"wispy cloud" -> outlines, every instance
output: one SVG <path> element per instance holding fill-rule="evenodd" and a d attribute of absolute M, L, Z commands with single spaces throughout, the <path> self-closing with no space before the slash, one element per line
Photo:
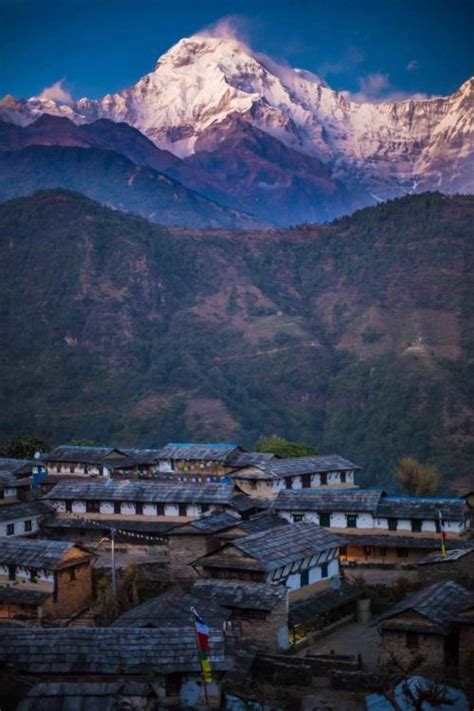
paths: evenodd
<path fill-rule="evenodd" d="M 407 71 L 412 72 L 417 71 L 419 67 L 419 63 L 416 59 L 412 59 L 407 63 L 406 67 L 405 67 Z"/>
<path fill-rule="evenodd" d="M 49 86 L 44 88 L 40 94 L 38 98 L 45 100 L 52 100 L 64 104 L 69 104 L 73 103 L 73 98 L 70 92 L 65 88 L 64 83 L 64 79 L 61 79 Z"/>
<path fill-rule="evenodd" d="M 425 100 L 433 97 L 421 92 L 412 93 L 392 88 L 389 75 L 381 72 L 376 72 L 358 78 L 359 87 L 359 92 L 353 92 L 345 91 L 341 92 L 348 100 L 358 103 L 372 103 L 393 102 L 409 100 Z"/>
<path fill-rule="evenodd" d="M 229 15 L 221 18 L 217 21 L 199 30 L 196 34 L 205 37 L 213 37 L 227 39 L 233 39 L 248 44 L 250 43 L 250 22 L 248 18 L 240 15 Z"/>
<path fill-rule="evenodd" d="M 317 71 L 320 76 L 325 78 L 330 75 L 336 75 L 351 71 L 365 60 L 365 53 L 359 48 L 354 46 L 355 47 L 349 47 L 342 57 L 337 60 L 324 62 L 318 66 Z"/>

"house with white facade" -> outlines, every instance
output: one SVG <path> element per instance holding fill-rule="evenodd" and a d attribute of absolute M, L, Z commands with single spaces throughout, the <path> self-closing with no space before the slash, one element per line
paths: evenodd
<path fill-rule="evenodd" d="M 309 521 L 304 521 L 290 526 L 286 525 L 239 538 L 225 545 L 220 549 L 197 560 L 193 565 L 204 577 L 210 578 L 242 580 L 272 584 L 283 584 L 289 591 L 289 600 L 310 595 L 317 590 L 327 587 L 333 577 L 339 575 L 339 548 L 345 543 L 344 539 Z"/>
<path fill-rule="evenodd" d="M 38 501 L 32 501 L 28 502 L 20 502 L 0 507 L 0 537 L 21 537 L 32 536 L 38 534 L 40 530 L 41 523 L 48 514 L 51 513 L 51 508 L 46 502 Z"/>
<path fill-rule="evenodd" d="M 470 526 L 468 507 L 462 497 L 429 497 L 387 496 L 382 490 L 356 489 L 335 489 L 331 490 L 284 491 L 280 492 L 273 506 L 280 516 L 290 522 L 307 520 L 344 534 L 347 543 L 341 552 L 342 563 L 408 564 L 415 562 L 440 545 L 440 532 L 444 531 L 448 548 L 468 533 Z"/>
<path fill-rule="evenodd" d="M 154 481 L 138 481 L 109 479 L 92 481 L 61 481 L 43 498 L 51 503 L 59 514 L 89 518 L 116 520 L 133 520 L 180 521 L 196 518 L 207 512 L 221 510 L 230 507 L 234 486 L 222 484 L 189 484 Z"/>
<path fill-rule="evenodd" d="M 361 467 L 337 455 L 328 455 L 324 456 L 312 456 L 280 459 L 276 458 L 243 466 L 232 475 L 233 480 L 240 490 L 252 497 L 260 497 L 275 498 L 281 490 L 323 489 L 333 487 L 344 488 L 342 487 L 354 488 L 356 471 Z"/>
<path fill-rule="evenodd" d="M 0 505 L 24 500 L 31 488 L 32 484 L 32 475 L 34 462 L 28 460 L 8 458 L 0 458 Z"/>

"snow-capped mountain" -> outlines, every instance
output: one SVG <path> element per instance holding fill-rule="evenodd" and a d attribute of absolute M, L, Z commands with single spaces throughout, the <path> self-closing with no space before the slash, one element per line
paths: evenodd
<path fill-rule="evenodd" d="M 185 159 L 201 151 L 212 152 L 225 138 L 229 117 L 237 117 L 281 142 L 287 147 L 323 162 L 331 172 L 332 179 L 375 200 L 396 196 L 407 192 L 434 189 L 449 192 L 472 192 L 474 188 L 473 149 L 471 113 L 474 90 L 474 79 L 466 82 L 450 97 L 372 104 L 351 102 L 344 95 L 333 90 L 314 74 L 282 65 L 265 56 L 254 52 L 237 39 L 198 35 L 180 41 L 159 59 L 154 70 L 143 77 L 132 87 L 96 100 L 84 98 L 69 106 L 34 98 L 21 102 L 8 95 L 0 103 L 0 119 L 25 126 L 43 113 L 66 116 L 77 123 L 90 122 L 100 118 L 126 122 L 147 135 L 157 146 Z"/>

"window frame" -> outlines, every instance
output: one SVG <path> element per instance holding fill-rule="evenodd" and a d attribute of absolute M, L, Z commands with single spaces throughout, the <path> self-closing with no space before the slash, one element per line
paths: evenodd
<path fill-rule="evenodd" d="M 10 536 L 15 535 L 15 524 L 13 523 L 7 523 L 6 526 L 6 536 Z"/>
<path fill-rule="evenodd" d="M 325 527 L 330 527 L 331 523 L 331 512 L 322 512 L 320 513 L 319 514 L 319 525 Z M 323 523 L 322 518 L 325 522 L 327 519 L 327 523 Z"/>
<path fill-rule="evenodd" d="M 33 528 L 32 527 L 32 520 L 30 519 L 23 521 L 24 525 L 24 531 L 25 533 L 32 532 Z"/>

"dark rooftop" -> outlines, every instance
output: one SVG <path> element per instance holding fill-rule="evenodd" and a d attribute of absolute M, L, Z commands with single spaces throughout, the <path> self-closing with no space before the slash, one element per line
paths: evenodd
<path fill-rule="evenodd" d="M 225 504 L 229 503 L 233 492 L 233 486 L 216 483 L 197 484 L 148 481 L 139 481 L 108 479 L 104 480 L 70 481 L 64 480 L 58 483 L 44 498 L 54 500 L 85 500 L 108 501 L 126 501 L 156 503 L 194 503 Z"/>
<path fill-rule="evenodd" d="M 237 529 L 236 533 L 241 531 L 243 535 L 258 533 L 264 531 L 269 531 L 273 529 L 289 523 L 284 519 L 280 518 L 276 513 L 269 511 L 265 511 L 256 514 L 247 520 L 243 521 L 236 521 L 232 527 L 232 529 Z M 232 536 L 232 530 L 229 530 L 228 536 Z M 222 536 L 226 537 L 226 532 L 223 532 Z"/>
<path fill-rule="evenodd" d="M 241 474 L 239 471 L 235 474 L 236 478 L 243 478 L 276 479 L 283 478 L 289 476 L 327 472 L 352 471 L 359 469 L 360 467 L 346 459 L 334 454 L 335 455 L 297 457 L 281 459 L 273 458 L 269 461 L 251 465 L 261 469 L 264 475 L 250 472 Z"/>
<path fill-rule="evenodd" d="M 227 443 L 169 443 L 160 449 L 159 458 L 162 460 L 170 459 L 175 460 L 184 460 L 215 461 L 227 463 L 238 453 L 242 450 L 237 444 Z"/>
<path fill-rule="evenodd" d="M 287 589 L 282 585 L 274 585 L 254 582 L 208 579 L 200 579 L 193 584 L 192 592 L 198 593 L 210 600 L 218 602 L 222 606 L 230 608 L 248 609 L 270 611 L 287 596 Z"/>
<path fill-rule="evenodd" d="M 331 548 L 345 544 L 345 540 L 312 522 L 303 521 L 290 525 L 285 525 L 272 529 L 271 534 L 265 531 L 237 539 L 231 544 L 249 556 L 255 559 L 265 570 L 270 571 Z"/>
<path fill-rule="evenodd" d="M 308 598 L 297 600 L 290 604 L 289 611 L 289 624 L 291 627 L 313 621 L 322 615 L 340 607 L 359 598 L 363 593 L 363 588 L 359 586 L 353 585 L 343 582 L 338 589 L 327 589 L 319 592 Z"/>
<path fill-rule="evenodd" d="M 53 591 L 43 591 L 27 589 L 20 587 L 0 587 L 0 602 L 13 602 L 18 604 L 31 605 L 37 606 L 43 604 L 53 593 Z"/>
<path fill-rule="evenodd" d="M 38 569 L 42 568 L 52 570 L 60 568 L 63 562 L 64 556 L 73 548 L 78 547 L 73 543 L 69 542 L 32 539 L 10 539 L 0 538 L 0 565 L 15 565 Z M 83 551 L 85 557 L 89 555 L 86 551 Z"/>
<path fill-rule="evenodd" d="M 468 508 L 465 501 L 462 497 L 429 497 L 407 496 L 386 496 L 381 499 L 377 512 L 378 517 L 391 517 L 411 519 L 438 519 L 438 512 L 441 511 L 442 518 L 450 520 L 463 520 L 468 512 Z"/>
<path fill-rule="evenodd" d="M 42 523 L 42 528 L 49 530 L 60 529 L 72 529 L 95 530 L 99 532 L 106 532 L 113 528 L 120 531 L 141 533 L 149 535 L 161 536 L 168 533 L 181 524 L 171 521 L 157 521 L 129 520 L 122 518 L 111 519 L 104 517 L 97 519 L 93 519 L 81 518 L 76 516 L 72 517 L 62 516 L 58 516 L 49 518 Z"/>
<path fill-rule="evenodd" d="M 274 504 L 274 510 L 279 510 L 329 512 L 339 511 L 356 512 L 369 512 L 376 514 L 380 500 L 383 496 L 383 491 L 379 490 L 352 488 L 333 488 L 321 489 L 281 490 Z"/>
<path fill-rule="evenodd" d="M 204 535 L 208 534 L 210 535 L 224 531 L 240 523 L 241 519 L 239 514 L 235 512 L 214 512 L 209 515 L 205 515 L 198 519 L 179 525 L 174 529 L 173 534 L 180 535 Z"/>
<path fill-rule="evenodd" d="M 438 627 L 441 631 L 445 631 L 447 625 L 466 604 L 472 599 L 472 593 L 460 585 L 449 580 L 436 583 L 409 595 L 377 618 L 377 623 L 383 622 L 411 610 L 417 612 Z"/>
<path fill-rule="evenodd" d="M 8 521 L 22 518 L 30 516 L 32 517 L 45 515 L 52 512 L 53 508 L 45 502 L 41 501 L 33 501 L 29 502 L 22 502 L 5 505 L 0 506 L 0 521 Z"/>
<path fill-rule="evenodd" d="M 236 510 L 243 514 L 253 510 L 257 511 L 260 510 L 262 511 L 269 508 L 272 504 L 271 500 L 267 498 L 263 498 L 251 497 L 243 493 L 237 493 L 232 497 L 231 504 Z"/>
<path fill-rule="evenodd" d="M 26 476 L 32 473 L 33 467 L 37 466 L 37 462 L 33 460 L 0 457 L 0 475 L 5 474 L 11 474 L 18 478 L 19 477 Z"/>
<path fill-rule="evenodd" d="M 454 548 L 450 550 L 447 550 L 445 556 L 439 551 L 433 552 L 418 562 L 417 565 L 436 564 L 450 563 L 461 559 L 467 555 L 474 553 L 474 546 L 463 548 Z"/>
<path fill-rule="evenodd" d="M 122 709 L 129 708 L 131 696 L 134 700 L 138 697 L 145 708 L 150 699 L 157 701 L 157 695 L 153 688 L 153 684 L 125 681 L 115 682 L 43 682 L 33 686 L 19 704 L 17 711 L 115 711 Z"/>
<path fill-rule="evenodd" d="M 250 452 L 241 452 L 239 451 L 232 459 L 231 463 L 233 467 L 263 467 L 272 460 L 277 458 L 276 455 L 270 453 Z"/>
<path fill-rule="evenodd" d="M 92 464 L 96 463 L 100 463 L 106 458 L 115 453 L 119 456 L 122 456 L 126 453 L 113 447 L 91 446 L 83 446 L 61 445 L 41 457 L 41 462 L 55 462 L 88 463 Z"/>
<path fill-rule="evenodd" d="M 194 630 L 194 618 L 190 607 L 196 608 L 203 618 L 208 626 L 217 629 L 222 629 L 224 622 L 230 618 L 230 612 L 222 608 L 219 602 L 209 596 L 203 591 L 192 589 L 189 593 L 177 588 L 173 588 L 160 595 L 126 612 L 114 621 L 111 627 L 132 627 L 136 628 L 153 627 L 190 628 Z"/>
<path fill-rule="evenodd" d="M 77 628 L 33 628 L 16 630 L 14 635 L 8 630 L 0 630 L 0 659 L 12 665 L 18 673 L 62 675 L 79 674 L 110 675 L 137 675 L 144 676 L 154 673 L 167 673 L 192 671 L 199 672 L 200 668 L 196 647 L 194 630 L 187 628 L 142 629 L 132 628 Z M 223 635 L 221 631 L 211 630 L 209 645 L 209 658 L 214 671 L 227 669 Z"/>

